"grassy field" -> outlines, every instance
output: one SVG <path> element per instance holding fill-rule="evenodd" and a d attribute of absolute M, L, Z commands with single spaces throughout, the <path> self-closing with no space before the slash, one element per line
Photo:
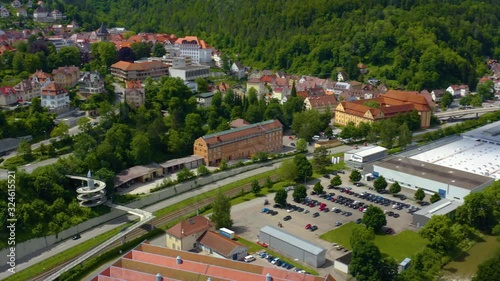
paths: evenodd
<path fill-rule="evenodd" d="M 454 261 L 447 264 L 443 269 L 444 275 L 449 277 L 453 276 L 462 277 L 467 277 L 476 274 L 477 266 L 484 261 L 492 257 L 496 250 L 500 249 L 500 244 L 495 237 L 491 236 L 485 236 L 484 241 L 476 243 L 471 249 Z"/>
<path fill-rule="evenodd" d="M 319 275 L 319 273 L 313 269 L 309 267 L 299 263 L 291 259 L 284 257 L 281 255 L 273 251 L 263 247 L 257 244 L 247 240 L 238 236 L 236 240 L 238 242 L 248 247 L 248 250 L 249 254 L 253 254 L 262 250 L 264 250 L 271 255 L 275 257 L 279 257 L 281 260 L 293 265 L 294 267 L 303 269 L 304 270 L 310 274 L 315 275 Z"/>
<path fill-rule="evenodd" d="M 15 274 L 3 280 L 8 281 L 27 280 L 36 276 L 42 273 L 47 269 L 52 268 L 60 264 L 77 256 L 81 253 L 85 252 L 91 249 L 109 239 L 119 233 L 123 227 L 128 227 L 135 223 L 134 221 L 123 226 L 114 229 L 93 238 L 75 246 L 61 253 L 34 265 Z"/>
<path fill-rule="evenodd" d="M 398 262 L 402 261 L 404 258 L 409 257 L 423 249 L 427 243 L 426 239 L 421 238 L 418 234 L 412 231 L 407 230 L 395 235 L 375 235 L 374 241 L 382 253 L 391 256 Z M 321 239 L 331 242 L 337 243 L 351 250 L 352 249 L 349 240 L 352 232 L 364 227 L 363 225 L 358 225 L 354 223 L 349 223 L 330 231 L 320 236 Z"/>

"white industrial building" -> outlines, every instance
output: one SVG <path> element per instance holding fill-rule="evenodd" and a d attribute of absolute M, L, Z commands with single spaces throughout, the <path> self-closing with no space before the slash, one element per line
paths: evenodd
<path fill-rule="evenodd" d="M 264 243 L 267 243 L 271 249 L 274 249 L 288 256 L 301 262 L 303 262 L 315 267 L 320 267 L 326 262 L 326 249 L 299 238 L 287 232 L 266 225 L 265 227 L 261 228 L 259 234 L 259 240 Z"/>
<path fill-rule="evenodd" d="M 193 81 L 197 79 L 198 78 L 208 78 L 210 74 L 210 68 L 209 66 L 199 65 L 190 65 L 192 66 L 175 67 L 171 67 L 169 68 L 169 72 L 170 76 L 176 78 L 176 77 L 180 78 L 184 81 Z"/>
<path fill-rule="evenodd" d="M 355 146 L 354 149 L 348 151 L 344 153 L 344 160 L 347 166 L 362 169 L 364 164 L 376 161 L 385 158 L 387 155 L 387 149 L 383 147 L 379 146 L 371 145 L 362 146 L 361 147 Z"/>
<path fill-rule="evenodd" d="M 373 166 L 373 176 L 384 176 L 388 182 L 398 182 L 401 186 L 413 189 L 421 188 L 431 194 L 437 193 L 443 198 L 463 201 L 465 196 L 471 193 L 480 191 L 494 182 L 493 178 L 439 165 L 418 160 L 401 156 L 393 156 L 386 160 L 377 162 Z"/>
<path fill-rule="evenodd" d="M 418 228 L 422 227 L 430 220 L 432 216 L 437 215 L 449 215 L 453 213 L 457 208 L 463 204 L 463 202 L 454 200 L 443 199 L 421 209 L 413 214 L 412 224 Z"/>
<path fill-rule="evenodd" d="M 348 274 L 349 272 L 349 266 L 351 262 L 352 256 L 352 252 L 350 252 L 334 260 L 334 269 L 335 269 L 345 274 Z"/>

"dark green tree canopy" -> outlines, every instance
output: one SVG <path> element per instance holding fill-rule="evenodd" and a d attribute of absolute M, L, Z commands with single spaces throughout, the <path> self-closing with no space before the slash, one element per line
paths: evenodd
<path fill-rule="evenodd" d="M 387 223 L 386 217 L 382 209 L 376 206 L 370 206 L 363 215 L 363 222 L 366 226 L 367 228 L 371 228 L 376 232 L 380 231 Z"/>

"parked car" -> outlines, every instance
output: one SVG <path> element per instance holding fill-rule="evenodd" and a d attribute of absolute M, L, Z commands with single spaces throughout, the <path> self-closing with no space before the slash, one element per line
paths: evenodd
<path fill-rule="evenodd" d="M 292 219 L 292 217 L 288 215 L 289 216 L 283 217 L 285 218 L 282 220 L 287 221 L 291 219 Z"/>
<path fill-rule="evenodd" d="M 364 186 L 364 184 L 360 182 L 356 182 L 355 185 L 355 186 L 359 187 Z"/>
<path fill-rule="evenodd" d="M 336 227 L 337 225 L 337 227 L 342 225 L 342 222 L 337 221 L 335 224 Z"/>
<path fill-rule="evenodd" d="M 319 216 L 320 215 L 319 212 L 315 212 L 315 214 L 314 212 L 312 216 L 315 218 Z"/>
<path fill-rule="evenodd" d="M 395 233 L 393 229 L 391 228 L 387 228 L 385 232 L 386 234 L 390 235 Z"/>
<path fill-rule="evenodd" d="M 77 234 L 73 236 L 72 239 L 73 240 L 77 240 L 81 238 L 80 234 Z"/>
<path fill-rule="evenodd" d="M 330 175 L 326 174 L 322 176 L 325 178 L 330 179 Z"/>
<path fill-rule="evenodd" d="M 356 220 L 356 224 L 361 224 L 362 223 L 362 219 L 360 218 Z"/>
<path fill-rule="evenodd" d="M 395 214 L 394 212 L 393 217 L 396 218 L 400 217 L 400 215 L 396 213 Z"/>
<path fill-rule="evenodd" d="M 311 224 L 307 224 L 305 227 L 306 230 L 307 228 L 307 230 L 311 228 L 312 225 Z"/>
<path fill-rule="evenodd" d="M 312 232 L 317 230 L 319 228 L 315 225 L 311 227 L 310 230 L 311 232 L 312 230 Z"/>

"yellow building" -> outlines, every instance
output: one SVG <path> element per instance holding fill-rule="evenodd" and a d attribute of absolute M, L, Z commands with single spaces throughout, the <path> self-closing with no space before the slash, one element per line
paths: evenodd
<path fill-rule="evenodd" d="M 56 69 L 52 72 L 54 82 L 64 87 L 69 88 L 75 86 L 80 78 L 80 70 L 78 67 L 72 66 L 68 66 L 70 67 L 60 67 Z"/>
<path fill-rule="evenodd" d="M 351 122 L 357 125 L 362 122 L 366 122 L 369 123 L 397 116 L 399 114 L 411 113 L 413 110 L 417 110 L 420 116 L 420 128 L 427 128 L 430 126 L 431 112 L 430 106 L 425 97 L 417 92 L 400 91 L 394 90 L 390 90 L 386 93 L 377 98 L 360 100 L 349 102 L 342 102 L 335 108 L 335 123 L 344 126 Z M 371 101 L 378 103 L 379 107 L 370 107 L 364 104 Z"/>
<path fill-rule="evenodd" d="M 208 230 L 215 230 L 214 224 L 209 220 L 203 216 L 195 216 L 195 217 L 182 221 L 174 226 L 166 230 L 166 247 L 176 250 L 188 251 L 196 247 L 197 240 L 202 235 Z"/>

